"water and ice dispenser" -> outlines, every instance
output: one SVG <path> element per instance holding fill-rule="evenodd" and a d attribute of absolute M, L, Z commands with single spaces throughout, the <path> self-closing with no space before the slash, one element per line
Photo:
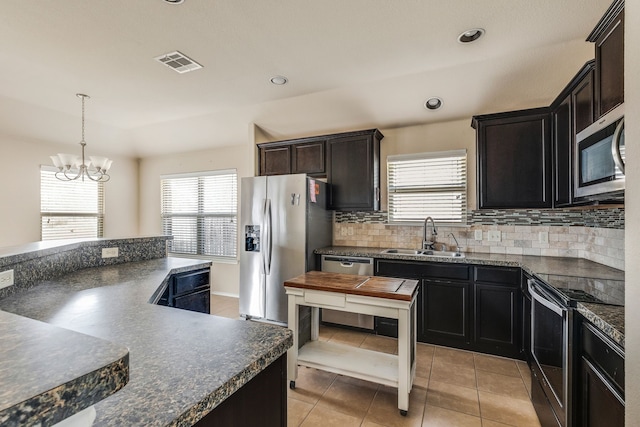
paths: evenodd
<path fill-rule="evenodd" d="M 245 251 L 250 252 L 260 252 L 260 225 L 245 225 Z"/>

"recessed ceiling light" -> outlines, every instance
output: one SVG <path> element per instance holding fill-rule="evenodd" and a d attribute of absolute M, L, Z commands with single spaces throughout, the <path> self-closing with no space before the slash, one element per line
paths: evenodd
<path fill-rule="evenodd" d="M 478 39 L 482 36 L 484 35 L 485 31 L 484 29 L 479 28 L 476 28 L 465 31 L 458 36 L 458 42 L 463 43 L 470 43 L 477 40 Z"/>
<path fill-rule="evenodd" d="M 437 97 L 432 97 L 426 100 L 424 105 L 426 109 L 431 110 L 436 110 L 440 108 L 443 104 L 443 102 L 441 98 Z"/>
<path fill-rule="evenodd" d="M 283 85 L 287 83 L 288 81 L 288 79 L 286 77 L 282 76 L 275 76 L 270 79 L 270 81 L 271 83 L 277 85 Z"/>
<path fill-rule="evenodd" d="M 172 4 L 181 4 L 185 1 L 183 0 L 163 0 L 167 3 Z"/>

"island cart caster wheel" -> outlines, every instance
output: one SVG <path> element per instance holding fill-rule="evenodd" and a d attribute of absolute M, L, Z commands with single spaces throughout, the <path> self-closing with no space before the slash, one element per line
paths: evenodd
<path fill-rule="evenodd" d="M 401 410 L 399 411 L 401 416 L 407 416 L 408 411 L 406 410 Z"/>
<path fill-rule="evenodd" d="M 294 390 L 295 388 L 295 381 L 290 381 L 289 385 L 290 389 Z"/>

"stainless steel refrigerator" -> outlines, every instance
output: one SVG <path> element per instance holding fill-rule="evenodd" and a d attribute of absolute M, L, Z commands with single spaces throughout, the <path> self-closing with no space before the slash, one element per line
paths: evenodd
<path fill-rule="evenodd" d="M 317 248 L 328 246 L 332 244 L 332 212 L 326 210 L 327 200 L 327 187 L 326 183 L 310 178 L 303 174 L 266 176 L 241 179 L 241 233 L 245 240 L 241 242 L 240 267 L 239 310 L 242 317 L 286 324 L 287 320 L 287 302 L 283 282 L 311 270 L 320 270 L 320 265 L 316 266 L 316 257 L 313 252 Z"/>

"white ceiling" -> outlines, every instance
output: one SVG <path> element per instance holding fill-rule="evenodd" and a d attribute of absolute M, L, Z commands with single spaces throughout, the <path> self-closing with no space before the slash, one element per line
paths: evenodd
<path fill-rule="evenodd" d="M 138 157 L 246 143 L 252 123 L 278 139 L 374 127 L 388 128 L 464 118 L 477 114 L 548 105 L 585 61 L 593 57 L 593 45 L 583 41 L 607 8 L 611 0 L 318 0 L 186 0 L 179 6 L 159 0 L 2 0 L 0 11 L 0 132 L 10 136 L 56 143 L 77 144 L 80 134 L 80 101 L 74 95 L 79 92 L 92 96 L 87 102 L 87 143 L 108 153 Z M 152 58 L 177 49 L 205 66 L 201 70 L 179 75 Z M 474 27 L 484 28 L 487 34 L 476 42 L 465 46 L 456 42 L 457 34 Z M 435 113 L 422 107 L 429 96 L 442 96 L 445 105 Z M 274 86 L 268 80 L 275 75 L 288 76 L 289 84 Z"/>

